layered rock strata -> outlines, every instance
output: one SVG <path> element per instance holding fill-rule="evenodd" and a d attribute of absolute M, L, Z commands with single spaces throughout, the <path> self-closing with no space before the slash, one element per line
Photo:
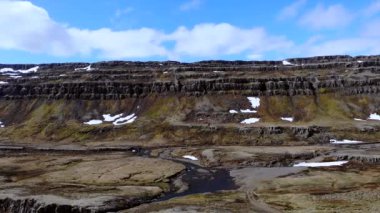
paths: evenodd
<path fill-rule="evenodd" d="M 299 95 L 315 95 L 320 93 L 339 92 L 347 95 L 380 93 L 380 56 L 361 57 L 337 56 L 321 57 L 288 59 L 286 64 L 280 61 L 206 61 L 194 63 L 164 62 L 128 62 L 118 61 L 93 63 L 95 64 L 77 63 L 26 65 L 0 65 L 2 81 L 8 82 L 0 85 L 0 98 L 7 99 L 30 99 L 35 98 L 58 99 L 85 99 L 89 100 L 104 99 L 123 99 L 131 97 L 144 97 L 151 94 L 166 95 L 176 94 L 194 96 L 199 96 L 207 94 L 234 94 L 259 96 L 286 95 L 290 96 Z M 16 78 L 8 73 L 6 68 L 17 70 L 25 70 L 38 66 L 38 72 L 22 73 Z"/>

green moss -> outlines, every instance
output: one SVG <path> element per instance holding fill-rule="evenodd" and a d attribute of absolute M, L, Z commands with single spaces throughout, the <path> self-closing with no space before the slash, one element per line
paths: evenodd
<path fill-rule="evenodd" d="M 321 114 L 333 118 L 346 119 L 351 116 L 345 111 L 345 109 L 344 102 L 339 98 L 333 95 L 329 94 L 326 94 L 319 96 L 319 105 Z"/>
<path fill-rule="evenodd" d="M 320 94 L 323 94 L 327 92 L 327 89 L 325 88 L 319 88 L 318 91 Z"/>

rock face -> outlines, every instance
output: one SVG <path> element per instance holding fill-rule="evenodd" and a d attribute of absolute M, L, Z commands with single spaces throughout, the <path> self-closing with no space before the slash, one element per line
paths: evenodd
<path fill-rule="evenodd" d="M 15 212 L 26 213 L 46 213 L 50 212 L 61 213 L 89 213 L 92 211 L 91 210 L 79 207 L 75 207 L 68 205 L 63 205 L 51 204 L 46 206 L 37 202 L 37 201 L 32 199 L 20 200 L 15 200 L 8 198 L 0 200 L 0 211 L 4 213 L 11 213 Z"/>
<path fill-rule="evenodd" d="M 0 85 L 0 98 L 7 99 L 31 99 L 35 98 L 56 99 L 84 99 L 88 100 L 105 99 L 122 99 L 132 97 L 144 97 L 150 94 L 168 95 L 175 94 L 194 96 L 201 96 L 207 94 L 236 94 L 261 96 L 284 95 L 290 96 L 299 95 L 315 95 L 319 93 L 337 92 L 349 95 L 356 94 L 371 94 L 380 92 L 380 73 L 377 69 L 380 65 L 380 56 L 361 57 L 337 56 L 288 59 L 289 65 L 285 65 L 280 61 L 206 61 L 194 63 L 165 62 L 161 63 L 155 62 L 127 62 L 119 61 L 94 63 L 90 65 L 83 63 L 51 64 L 40 64 L 38 72 L 22 74 L 17 78 L 7 76 L 11 73 L 2 72 L 1 80 L 9 83 Z M 28 69 L 38 65 L 0 65 L 0 69 L 5 68 L 11 68 L 15 70 Z"/>

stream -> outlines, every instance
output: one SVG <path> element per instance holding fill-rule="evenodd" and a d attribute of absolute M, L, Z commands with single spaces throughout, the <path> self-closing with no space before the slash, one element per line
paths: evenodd
<path fill-rule="evenodd" d="M 150 149 L 145 149 L 138 147 L 119 147 L 97 148 L 76 148 L 72 147 L 68 148 L 34 147 L 26 146 L 18 146 L 0 145 L 0 151 L 4 156 L 8 153 L 26 154 L 39 153 L 59 153 L 68 154 L 68 153 L 81 155 L 96 154 L 101 152 L 103 153 L 107 152 L 108 153 L 122 152 L 130 156 L 135 155 L 148 158 L 160 158 L 182 164 L 186 167 L 184 171 L 172 178 L 170 184 L 170 191 L 162 194 L 161 196 L 150 200 L 146 200 L 141 203 L 136 203 L 133 207 L 143 204 L 164 201 L 174 198 L 201 193 L 210 193 L 222 190 L 230 190 L 238 188 L 230 175 L 229 170 L 218 168 L 205 168 L 195 164 L 190 161 L 175 158 L 165 157 L 152 157 Z"/>

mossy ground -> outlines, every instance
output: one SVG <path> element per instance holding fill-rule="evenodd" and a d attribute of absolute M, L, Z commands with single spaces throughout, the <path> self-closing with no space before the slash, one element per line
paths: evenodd
<path fill-rule="evenodd" d="M 188 115 L 200 112 L 205 114 L 218 113 L 226 117 L 232 116 L 227 112 L 231 109 L 250 109 L 250 104 L 245 96 L 235 95 L 194 97 L 170 95 L 166 96 L 150 96 L 140 99 L 133 98 L 122 100 L 48 100 L 5 100 L 0 103 L 0 119 L 7 127 L 0 129 L 1 137 L 13 140 L 71 141 L 76 142 L 110 140 L 149 141 L 162 141 L 162 143 L 203 144 L 231 145 L 238 144 L 244 145 L 265 143 L 269 141 L 276 142 L 275 138 L 267 135 L 248 135 L 239 133 L 238 128 L 250 128 L 250 125 L 242 125 L 237 121 L 220 122 L 209 118 L 201 124 L 196 121 L 186 122 Z M 244 116 L 261 117 L 260 123 L 252 125 L 252 127 L 295 126 L 307 127 L 312 125 L 329 127 L 342 137 L 363 137 L 362 126 L 378 128 L 379 122 L 374 121 L 366 122 L 354 121 L 354 118 L 367 119 L 370 113 L 380 112 L 380 97 L 368 95 L 356 96 L 344 96 L 328 93 L 315 96 L 279 96 L 261 97 L 261 104 L 256 114 Z M 114 126 L 110 123 L 93 126 L 83 124 L 83 122 L 93 119 L 102 119 L 102 114 L 118 114 L 121 113 L 128 114 L 135 113 L 139 117 L 134 123 L 122 126 Z M 295 138 L 286 135 L 275 135 L 278 141 L 291 140 Z M 367 138 L 374 139 L 379 136 L 376 131 L 365 133 Z M 294 117 L 294 122 L 283 121 L 280 117 Z"/>

